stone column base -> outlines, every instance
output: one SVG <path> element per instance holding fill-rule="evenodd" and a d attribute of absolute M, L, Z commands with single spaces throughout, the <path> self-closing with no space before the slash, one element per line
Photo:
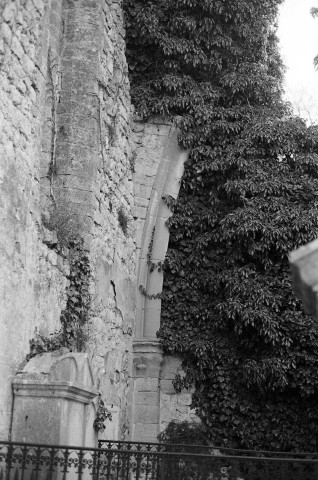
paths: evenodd
<path fill-rule="evenodd" d="M 132 437 L 133 441 L 157 442 L 157 437 L 159 433 L 160 423 L 160 371 L 163 357 L 161 348 L 158 340 L 142 338 L 143 339 L 135 339 L 133 345 L 133 369 L 132 388 L 133 392 L 132 433 Z"/>

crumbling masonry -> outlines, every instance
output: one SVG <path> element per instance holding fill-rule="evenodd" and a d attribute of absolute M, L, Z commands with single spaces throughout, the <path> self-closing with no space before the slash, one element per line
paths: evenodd
<path fill-rule="evenodd" d="M 168 246 L 169 234 L 165 222 L 171 213 L 161 197 L 178 195 L 186 153 L 178 147 L 176 129 L 159 118 L 143 123 L 133 116 L 129 93 L 129 85 L 125 55 L 125 35 L 121 0 L 8 0 L 0 6 L 0 252 L 0 439 L 95 445 L 96 439 L 92 426 L 96 413 L 98 391 L 113 416 L 102 437 L 155 441 L 159 432 L 172 418 L 189 419 L 191 398 L 189 393 L 175 394 L 171 382 L 179 363 L 178 359 L 163 357 L 156 334 L 160 323 L 161 299 L 153 297 L 162 291 L 162 273 L 156 269 L 151 274 L 146 260 L 163 261 Z M 71 352 L 65 348 L 35 356 L 27 363 L 31 338 L 48 338 L 61 330 L 61 313 L 66 308 L 70 282 L 69 238 L 82 239 L 88 253 L 91 275 L 89 281 L 89 321 L 85 327 L 85 341 L 81 352 Z M 49 414 L 50 436 L 37 420 L 42 409 Z M 59 421 L 62 431 L 52 428 Z"/>

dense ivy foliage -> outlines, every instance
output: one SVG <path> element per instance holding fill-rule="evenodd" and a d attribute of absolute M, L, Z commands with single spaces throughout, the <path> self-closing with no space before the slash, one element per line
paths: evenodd
<path fill-rule="evenodd" d="M 279 0 L 126 0 L 127 36 L 127 55 L 130 71 L 132 98 L 138 113 L 144 118 L 154 115 L 172 116 L 180 129 L 180 145 L 192 149 L 183 178 L 181 191 L 170 222 L 170 243 L 166 261 L 160 336 L 165 352 L 183 355 L 186 376 L 175 380 L 176 389 L 195 384 L 193 403 L 212 441 L 216 444 L 250 448 L 312 450 L 316 448 L 318 429 L 318 329 L 314 321 L 304 314 L 291 289 L 288 252 L 318 236 L 318 132 L 316 127 L 307 128 L 301 119 L 293 117 L 288 106 L 281 100 L 283 72 L 274 29 Z"/>
<path fill-rule="evenodd" d="M 205 431 L 203 427 L 202 423 L 195 422 L 181 421 L 172 420 L 162 432 L 158 435 L 158 439 L 160 443 L 174 444 L 195 445 L 205 446 L 209 445 Z"/>

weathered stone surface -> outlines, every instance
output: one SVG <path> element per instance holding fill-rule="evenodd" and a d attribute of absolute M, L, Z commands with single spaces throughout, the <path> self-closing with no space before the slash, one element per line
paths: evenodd
<path fill-rule="evenodd" d="M 94 431 L 93 424 L 96 413 L 96 407 L 92 400 L 96 403 L 98 392 L 94 386 L 94 380 L 87 354 L 81 353 L 68 353 L 58 352 L 46 353 L 33 357 L 19 373 L 14 377 L 13 388 L 15 397 L 11 437 L 13 441 L 25 441 L 39 443 L 64 444 L 97 447 L 97 435 Z"/>
<path fill-rule="evenodd" d="M 1 192 L 0 211 L 0 304 L 1 372 L 2 386 L 0 390 L 0 438 L 7 438 L 10 423 L 11 401 L 11 382 L 18 366 L 24 359 L 29 350 L 29 340 L 33 337 L 36 330 L 46 334 L 59 328 L 59 315 L 65 304 L 65 290 L 67 283 L 68 266 L 64 259 L 51 250 L 43 241 L 45 237 L 45 230 L 41 225 L 41 196 L 40 192 L 41 166 L 41 136 L 46 90 L 45 71 L 46 67 L 47 43 L 46 39 L 50 26 L 50 2 L 40 0 L 21 2 L 7 1 L 0 22 L 3 33 L 0 43 L 0 126 L 0 188 Z"/>
<path fill-rule="evenodd" d="M 171 420 L 186 421 L 190 421 L 199 422 L 199 418 L 195 415 L 195 411 L 190 409 L 191 399 L 191 395 L 187 394 L 171 395 L 162 393 L 160 397 L 160 431 L 164 430 L 170 422 Z"/>
<path fill-rule="evenodd" d="M 184 390 L 177 394 L 174 389 L 172 382 L 176 374 L 182 371 L 181 364 L 181 359 L 177 357 L 165 356 L 162 363 L 160 387 L 160 418 L 159 422 L 160 426 L 160 432 L 166 428 L 170 421 L 174 420 L 185 421 L 200 421 L 192 408 L 191 410 L 192 396 L 193 391 Z"/>
<path fill-rule="evenodd" d="M 150 404 L 151 405 L 155 405 L 158 399 L 158 395 L 157 392 L 136 392 L 134 395 L 134 404 L 137 405 L 146 405 Z"/>
<path fill-rule="evenodd" d="M 138 439 L 138 441 L 150 442 L 154 442 L 154 443 L 158 441 L 158 424 L 156 419 L 155 423 L 151 424 L 150 422 L 146 427 L 144 423 L 143 423 L 135 425 L 134 436 L 134 438 Z"/>
<path fill-rule="evenodd" d="M 0 156 L 1 214 L 0 332 L 3 348 L 0 359 L 1 378 L 5 378 L 0 394 L 0 438 L 7 438 L 10 421 L 12 377 L 29 352 L 29 340 L 38 332 L 46 336 L 60 328 L 60 313 L 65 307 L 69 268 L 66 258 L 55 251 L 57 237 L 43 226 L 42 217 L 51 228 L 85 237 L 89 249 L 93 277 L 92 288 L 93 302 L 87 349 L 96 371 L 100 391 L 105 402 L 121 411 L 117 431 L 120 436 L 128 435 L 129 380 L 131 373 L 132 334 L 134 329 L 135 281 L 136 263 L 133 218 L 133 188 L 129 139 L 130 132 L 129 121 L 130 111 L 129 88 L 124 48 L 123 14 L 120 1 L 106 0 L 67 2 L 59 0 L 29 0 L 23 4 L 9 1 L 2 12 L 0 52 L 1 70 L 0 115 Z M 120 209 L 125 217 L 120 225 L 119 216 Z"/>
<path fill-rule="evenodd" d="M 137 292 L 136 329 L 136 337 L 155 338 L 160 325 L 161 307 L 160 295 L 163 283 L 163 271 L 157 267 L 151 272 L 148 264 L 149 260 L 155 265 L 164 261 L 168 246 L 169 232 L 166 223 L 172 213 L 164 201 L 164 197 L 171 196 L 176 198 L 178 194 L 185 161 L 188 157 L 188 152 L 181 150 L 177 140 L 177 131 L 174 126 L 160 119 L 156 118 L 145 124 L 135 121 L 132 125 L 134 145 L 134 186 L 135 200 L 134 215 L 136 219 L 136 232 L 137 250 L 139 258 L 139 265 L 137 281 L 138 285 L 141 289 Z"/>
<path fill-rule="evenodd" d="M 0 159 L 0 263 L 0 336 L 1 340 L 0 375 L 3 380 L 0 391 L 0 438 L 8 438 L 12 402 L 11 387 L 13 378 L 29 351 L 29 341 L 38 333 L 47 336 L 61 328 L 60 315 L 66 304 L 70 269 L 66 248 L 57 248 L 58 243 L 73 236 L 84 238 L 88 250 L 92 276 L 90 288 L 92 299 L 86 347 L 103 400 L 114 413 L 114 420 L 108 424 L 107 435 L 131 438 L 133 421 L 135 439 L 156 439 L 158 429 L 160 373 L 163 373 L 162 390 L 171 392 L 171 379 L 162 368 L 162 355 L 155 336 L 160 324 L 160 299 L 150 299 L 140 293 L 139 285 L 144 286 L 149 295 L 160 293 L 162 286 L 162 271 L 148 276 L 147 256 L 152 238 L 151 260 L 155 262 L 163 261 L 168 244 L 169 234 L 165 224 L 171 213 L 161 197 L 167 195 L 177 196 L 184 162 L 188 155 L 177 146 L 177 132 L 172 125 L 160 119 L 154 119 L 147 124 L 136 121 L 131 124 L 131 111 L 125 50 L 122 0 L 81 0 L 66 2 L 59 0 L 29 0 L 18 2 L 8 0 L 2 10 L 0 44 Z M 96 412 L 93 406 L 81 421 L 75 408 L 69 413 L 86 425 L 91 425 Z M 150 337 L 149 342 L 133 352 L 133 335 L 138 338 Z M 49 414 L 58 418 L 58 405 L 52 401 Z M 149 409 L 142 420 L 143 400 Z M 180 402 L 180 408 L 187 407 L 186 399 Z M 133 403 L 139 406 L 134 414 Z"/>
<path fill-rule="evenodd" d="M 157 392 L 158 390 L 158 379 L 156 378 L 137 378 L 134 383 L 135 383 L 135 391 L 138 392 Z"/>

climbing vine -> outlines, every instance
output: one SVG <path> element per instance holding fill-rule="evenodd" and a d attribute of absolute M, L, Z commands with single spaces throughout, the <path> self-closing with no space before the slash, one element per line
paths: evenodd
<path fill-rule="evenodd" d="M 165 261 L 153 262 L 152 257 L 153 244 L 154 240 L 155 231 L 155 227 L 154 225 L 151 235 L 148 247 L 147 256 L 147 265 L 149 269 L 149 273 L 153 273 L 157 268 L 159 273 L 162 271 L 164 267 Z M 162 292 L 160 292 L 153 294 L 149 294 L 146 289 L 143 285 L 139 285 L 139 290 L 143 296 L 150 300 L 159 299 L 163 298 L 162 297 Z"/>
<path fill-rule="evenodd" d="M 101 394 L 99 394 L 98 401 L 98 407 L 96 417 L 93 424 L 94 429 L 98 432 L 102 432 L 106 429 L 105 422 L 107 420 L 112 420 L 112 415 L 108 408 L 106 407 L 104 402 L 101 397 Z"/>
<path fill-rule="evenodd" d="M 292 294 L 287 253 L 315 238 L 318 232 L 318 129 L 293 116 L 288 105 L 282 99 L 283 67 L 278 53 L 275 23 L 280 0 L 219 1 L 203 0 L 125 0 L 128 57 L 132 98 L 138 114 L 145 119 L 154 114 L 171 118 L 179 128 L 179 142 L 182 147 L 191 149 L 173 216 L 169 219 L 170 241 L 165 267 L 160 338 L 166 352 L 183 356 L 186 376 L 175 379 L 176 390 L 194 384 L 193 403 L 213 443 L 226 446 L 286 450 L 314 450 L 318 436 L 318 330 L 314 321 L 304 314 L 302 307 Z"/>
<path fill-rule="evenodd" d="M 90 290 L 91 271 L 89 258 L 87 249 L 85 248 L 83 239 L 73 239 L 69 242 L 69 246 L 70 256 L 69 254 L 70 264 L 69 285 L 66 292 L 67 296 L 67 302 L 66 307 L 61 314 L 61 321 L 65 346 L 78 351 L 82 350 L 87 339 L 87 328 L 89 321 L 90 309 L 92 300 Z"/>
<path fill-rule="evenodd" d="M 154 262 L 153 263 L 152 256 L 153 244 L 154 240 L 155 230 L 155 225 L 152 230 L 152 232 L 148 248 L 147 255 L 147 264 L 151 274 L 156 268 L 160 273 L 162 270 L 164 265 L 164 261 Z"/>
<path fill-rule="evenodd" d="M 88 336 L 88 329 L 92 299 L 90 291 L 91 271 L 87 248 L 85 248 L 83 239 L 79 238 L 70 240 L 64 247 L 68 252 L 68 258 L 70 263 L 69 284 L 66 290 L 66 295 L 67 299 L 65 309 L 60 313 L 61 329 L 58 331 L 47 336 L 38 333 L 30 341 L 30 352 L 27 357 L 28 359 L 37 354 L 58 350 L 63 347 L 73 351 L 82 351 Z"/>

